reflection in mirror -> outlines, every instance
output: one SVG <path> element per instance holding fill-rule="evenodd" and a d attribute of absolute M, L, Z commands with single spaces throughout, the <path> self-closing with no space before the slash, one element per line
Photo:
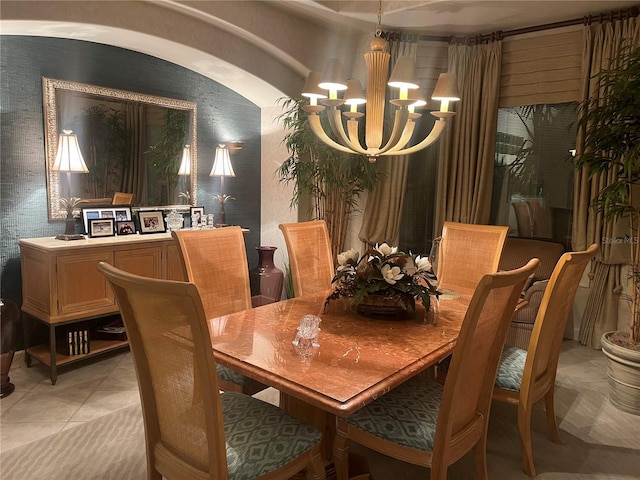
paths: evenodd
<path fill-rule="evenodd" d="M 88 200 L 92 203 L 111 203 L 114 193 L 119 192 L 133 194 L 133 206 L 138 207 L 196 204 L 197 167 L 196 103 L 107 88 L 74 82 L 43 78 L 45 123 L 47 184 L 49 219 L 65 219 L 66 213 L 59 200 L 68 194 L 60 192 L 60 174 L 52 169 L 55 158 L 59 133 L 64 129 L 72 130 L 77 136 L 90 174 L 75 177 L 70 195 Z M 181 165 L 188 149 L 190 166 L 187 175 Z"/>

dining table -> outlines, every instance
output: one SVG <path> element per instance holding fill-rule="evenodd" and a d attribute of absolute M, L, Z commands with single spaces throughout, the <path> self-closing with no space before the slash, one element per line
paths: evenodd
<path fill-rule="evenodd" d="M 346 298 L 326 302 L 329 290 L 261 306 L 208 320 L 214 356 L 217 362 L 280 391 L 280 407 L 323 430 L 323 455 L 329 461 L 335 428 L 335 417 L 346 417 L 414 376 L 426 371 L 452 352 L 473 292 L 448 293 L 437 300 L 433 298 L 428 309 L 417 301 L 415 311 L 399 317 L 362 316 Z M 313 343 L 295 342 L 303 318 L 308 315 L 315 316 L 319 329 Z"/>

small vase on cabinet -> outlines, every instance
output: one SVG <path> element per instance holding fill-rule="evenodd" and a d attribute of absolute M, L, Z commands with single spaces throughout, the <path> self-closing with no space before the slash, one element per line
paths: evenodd
<path fill-rule="evenodd" d="M 274 265 L 273 258 L 277 247 L 269 246 L 260 246 L 255 248 L 258 251 L 259 259 L 257 267 L 250 271 L 250 282 L 253 308 L 254 307 L 279 301 L 281 299 L 284 277 L 283 272 Z"/>

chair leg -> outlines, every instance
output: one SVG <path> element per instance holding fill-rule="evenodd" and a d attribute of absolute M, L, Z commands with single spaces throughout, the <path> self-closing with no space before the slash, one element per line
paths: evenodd
<path fill-rule="evenodd" d="M 536 473 L 533 458 L 531 436 L 531 406 L 528 407 L 520 403 L 518 409 L 518 427 L 520 438 L 521 452 L 524 472 L 531 477 L 535 477 Z"/>
<path fill-rule="evenodd" d="M 310 462 L 307 468 L 307 474 L 306 476 L 307 480 L 326 480 L 326 474 L 324 461 L 321 455 L 319 445 L 310 451 Z"/>
<path fill-rule="evenodd" d="M 147 464 L 147 480 L 163 480 L 163 476 L 156 470 L 151 465 Z"/>
<path fill-rule="evenodd" d="M 486 448 L 487 441 L 486 430 L 485 433 L 479 442 L 475 446 L 473 451 L 474 453 L 474 459 L 476 480 L 487 480 L 488 478 Z"/>
<path fill-rule="evenodd" d="M 348 480 L 348 461 L 349 449 L 348 426 L 345 421 L 341 419 L 337 419 L 337 432 L 334 440 L 333 453 L 333 459 L 336 471 L 337 480 Z"/>
<path fill-rule="evenodd" d="M 438 464 L 431 466 L 429 480 L 447 480 L 448 467 L 443 465 L 440 461 Z"/>
<path fill-rule="evenodd" d="M 559 444 L 563 443 L 560 438 L 555 412 L 554 403 L 554 387 L 552 386 L 546 394 L 545 397 L 545 408 L 548 426 L 552 442 Z"/>

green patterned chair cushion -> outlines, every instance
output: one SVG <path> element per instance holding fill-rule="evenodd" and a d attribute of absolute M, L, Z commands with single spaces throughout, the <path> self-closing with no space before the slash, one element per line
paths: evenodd
<path fill-rule="evenodd" d="M 309 449 L 321 440 L 321 433 L 307 424 L 293 417 L 277 407 L 247 395 L 231 392 L 225 392 L 221 396 L 229 477 L 230 480 L 240 480 L 251 479 L 277 469 Z"/>
<path fill-rule="evenodd" d="M 365 407 L 359 410 L 346 419 L 348 423 L 378 437 L 400 445 L 426 451 L 432 451 L 439 409 L 442 398 L 443 386 L 437 382 L 420 378 L 411 380 L 402 384 Z"/>
<path fill-rule="evenodd" d="M 227 382 L 242 386 L 247 385 L 253 381 L 249 378 L 227 367 L 217 364 L 216 367 L 217 374 L 219 379 Z"/>
<path fill-rule="evenodd" d="M 495 385 L 499 388 L 514 391 L 519 391 L 520 389 L 525 363 L 527 355 L 527 351 L 514 347 L 507 347 L 503 350 L 499 365 Z"/>

